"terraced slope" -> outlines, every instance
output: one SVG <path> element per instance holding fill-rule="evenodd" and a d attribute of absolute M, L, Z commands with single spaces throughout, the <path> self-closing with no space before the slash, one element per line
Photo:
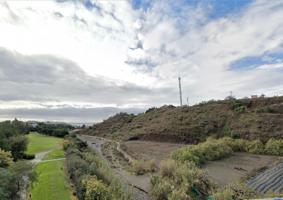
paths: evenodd
<path fill-rule="evenodd" d="M 281 162 L 272 168 L 267 170 L 251 179 L 247 182 L 247 186 L 255 190 L 260 193 L 265 193 L 269 191 L 274 191 L 272 192 L 278 193 L 283 192 L 283 161 Z"/>

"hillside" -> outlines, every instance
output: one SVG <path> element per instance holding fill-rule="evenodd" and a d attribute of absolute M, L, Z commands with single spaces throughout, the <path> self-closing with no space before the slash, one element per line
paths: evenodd
<path fill-rule="evenodd" d="M 83 134 L 96 135 L 107 137 L 112 137 L 125 140 L 139 139 L 143 140 L 164 141 L 190 143 L 196 143 L 203 140 L 207 137 L 212 135 L 219 137 L 226 135 L 236 138 L 241 138 L 252 139 L 259 138 L 264 141 L 271 137 L 278 138 L 283 138 L 283 96 L 280 97 L 231 100 L 211 101 L 192 106 L 184 106 L 180 107 L 168 106 L 163 106 L 159 108 L 152 108 L 136 116 L 123 113 L 118 114 L 91 127 L 82 131 Z"/>

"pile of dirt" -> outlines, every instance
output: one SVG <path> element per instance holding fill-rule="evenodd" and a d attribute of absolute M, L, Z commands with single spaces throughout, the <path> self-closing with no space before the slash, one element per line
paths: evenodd
<path fill-rule="evenodd" d="M 224 136 L 231 136 L 235 138 L 256 139 L 260 139 L 264 142 L 271 138 L 283 138 L 283 96 L 281 97 L 246 99 L 235 99 L 216 101 L 211 101 L 192 106 L 175 107 L 171 105 L 166 105 L 159 108 L 152 108 L 143 113 L 136 115 L 131 115 L 124 113 L 118 114 L 81 132 L 81 133 L 86 134 L 111 137 L 127 140 L 144 140 L 170 142 L 197 143 L 204 140 L 209 136 L 221 137 Z"/>

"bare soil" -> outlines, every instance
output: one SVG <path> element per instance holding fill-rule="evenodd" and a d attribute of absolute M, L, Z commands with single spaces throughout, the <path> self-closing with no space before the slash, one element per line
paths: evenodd
<path fill-rule="evenodd" d="M 234 155 L 230 157 L 220 160 L 207 162 L 203 167 L 214 182 L 220 186 L 224 186 L 231 183 L 240 181 L 248 177 L 252 174 L 261 169 L 273 167 L 272 166 L 280 160 L 280 158 L 275 156 L 260 155 L 256 155 L 247 153 L 234 153 Z"/>
<path fill-rule="evenodd" d="M 184 146 L 183 144 L 169 143 L 161 142 L 141 141 L 138 140 L 134 141 L 130 141 L 124 142 L 121 146 L 121 148 L 134 158 L 138 160 L 147 160 L 154 159 L 158 164 L 162 160 L 169 158 L 171 153 L 172 152 L 177 149 Z"/>

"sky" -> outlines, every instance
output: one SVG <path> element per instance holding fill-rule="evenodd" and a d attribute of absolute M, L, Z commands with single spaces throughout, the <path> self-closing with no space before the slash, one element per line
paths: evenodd
<path fill-rule="evenodd" d="M 191 105 L 212 99 L 224 99 L 232 91 L 235 96 L 239 98 L 256 94 L 264 94 L 268 96 L 283 95 L 283 0 L 154 0 L 65 0 L 26 1 L 9 1 L 0 1 L 0 119 L 10 119 L 14 118 L 74 122 L 95 122 L 100 121 L 118 112 L 140 113 L 151 107 L 157 107 L 167 104 L 179 105 L 178 86 L 178 77 L 182 77 L 183 102 Z"/>

